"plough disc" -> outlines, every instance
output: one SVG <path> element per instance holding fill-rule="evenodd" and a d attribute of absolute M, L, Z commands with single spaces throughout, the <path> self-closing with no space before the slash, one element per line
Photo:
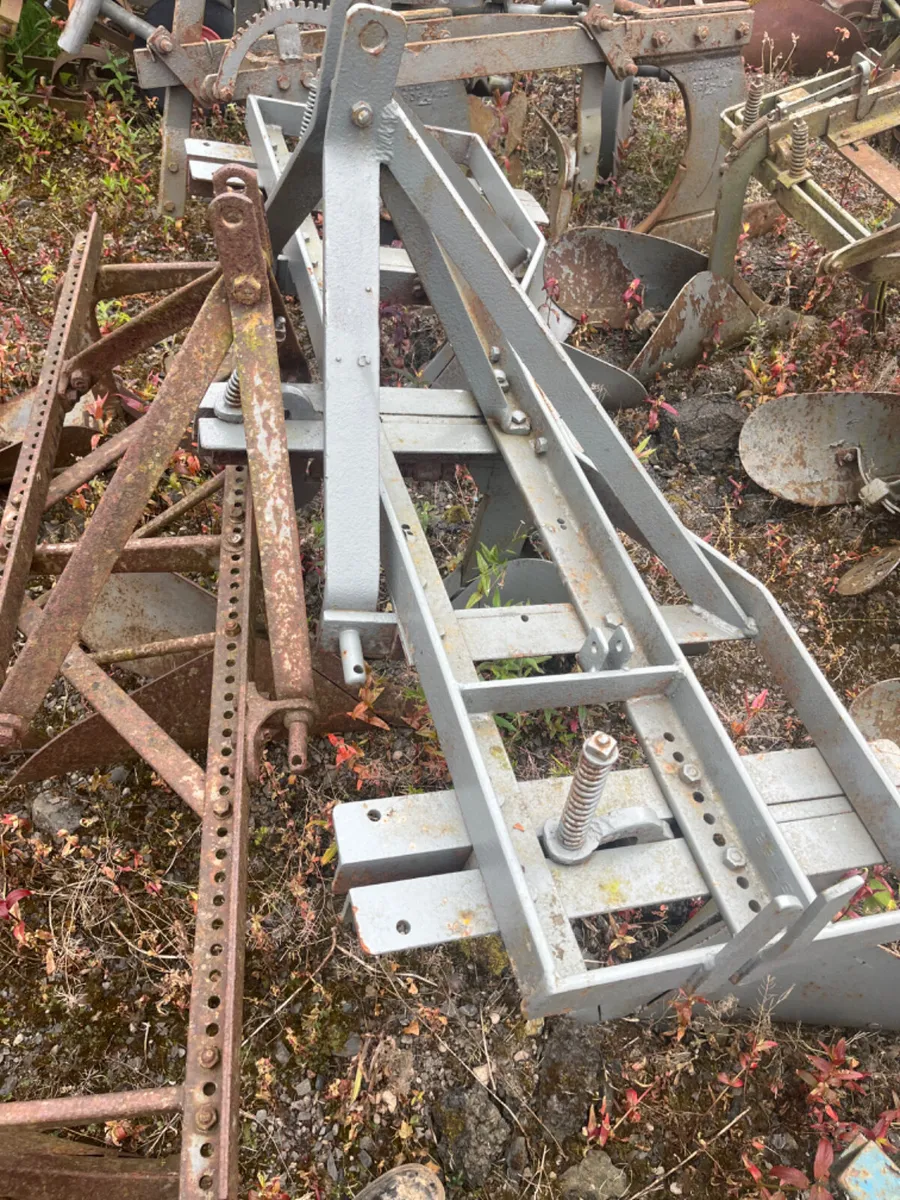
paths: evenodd
<path fill-rule="evenodd" d="M 741 430 L 740 453 L 745 470 L 757 484 L 781 498 L 804 505 L 819 506 L 857 502 L 866 477 L 890 478 L 900 474 L 900 396 L 892 393 L 860 393 L 834 392 L 787 395 L 768 402 L 753 412 Z"/>

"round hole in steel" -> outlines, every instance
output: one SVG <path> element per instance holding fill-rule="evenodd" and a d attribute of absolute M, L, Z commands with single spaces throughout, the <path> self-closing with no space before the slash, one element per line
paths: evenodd
<path fill-rule="evenodd" d="M 721 847 L 726 845 L 726 841 L 725 836 L 719 833 L 715 833 L 713 837 L 714 844 Z"/>
<path fill-rule="evenodd" d="M 370 21 L 364 26 L 359 35 L 359 46 L 369 54 L 379 54 L 388 41 L 388 33 L 384 26 L 378 21 Z"/>
<path fill-rule="evenodd" d="M 703 817 L 705 823 L 711 825 L 715 823 L 716 818 L 712 813 L 706 812 Z"/>
<path fill-rule="evenodd" d="M 693 799 L 698 803 L 703 803 L 705 800 L 705 794 L 701 791 L 695 791 L 693 794 Z"/>
<path fill-rule="evenodd" d="M 675 735 L 668 731 L 666 731 L 663 736 L 666 741 L 673 742 L 675 739 Z"/>
<path fill-rule="evenodd" d="M 761 906 L 760 902 L 754 899 L 748 902 L 748 907 L 755 913 L 759 913 L 761 910 Z"/>
<path fill-rule="evenodd" d="M 743 889 L 749 889 L 750 884 L 747 878 L 743 876 L 737 876 L 736 881 L 737 885 Z"/>
<path fill-rule="evenodd" d="M 375 822 L 379 821 L 382 815 L 380 811 L 376 809 L 371 809 L 367 812 L 367 816 L 370 821 Z"/>
<path fill-rule="evenodd" d="M 409 934 L 411 927 L 409 922 L 405 920 L 401 920 L 397 922 L 396 927 L 397 932 L 403 935 Z"/>
<path fill-rule="evenodd" d="M 675 751 L 673 754 L 673 760 L 680 763 L 684 761 L 684 755 L 679 751 Z"/>

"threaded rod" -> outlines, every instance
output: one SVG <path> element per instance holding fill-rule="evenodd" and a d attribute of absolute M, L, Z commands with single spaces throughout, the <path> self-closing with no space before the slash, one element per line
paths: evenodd
<path fill-rule="evenodd" d="M 618 747 L 615 737 L 598 731 L 589 737 L 584 742 L 558 827 L 559 842 L 568 850 L 579 850 L 584 843 L 589 825 L 597 810 L 608 776 L 618 759 Z"/>
<path fill-rule="evenodd" d="M 760 115 L 764 84 L 763 78 L 755 74 L 750 80 L 748 86 L 748 95 L 744 106 L 742 123 L 745 128 L 750 126 L 756 122 Z"/>
<path fill-rule="evenodd" d="M 806 170 L 809 144 L 809 128 L 806 121 L 801 118 L 793 121 L 791 128 L 791 144 L 790 175 L 796 178 L 804 174 Z"/>

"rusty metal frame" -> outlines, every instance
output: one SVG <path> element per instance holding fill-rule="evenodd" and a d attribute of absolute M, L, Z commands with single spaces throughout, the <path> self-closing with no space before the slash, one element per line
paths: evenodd
<path fill-rule="evenodd" d="M 59 1200 L 90 1195 L 232 1199 L 237 1191 L 241 1027 L 249 788 L 263 736 L 286 731 L 293 767 L 305 765 L 307 729 L 314 715 L 314 683 L 280 394 L 280 366 L 274 314 L 286 311 L 273 280 L 261 197 L 253 173 L 229 167 L 217 176 L 218 197 L 211 211 L 221 262 L 173 269 L 98 272 L 102 236 L 95 218 L 87 235 L 78 239 L 66 276 L 32 420 L 11 493 L 19 502 L 7 508 L 9 541 L 2 595 L 25 641 L 4 684 L 12 707 L 4 725 L 8 743 L 22 740 L 48 686 L 59 671 L 94 712 L 85 729 L 97 721 L 148 764 L 201 819 L 201 861 L 185 1080 L 183 1086 L 54 1100 L 11 1102 L 0 1105 L 0 1191 L 7 1196 Z M 219 573 L 214 632 L 86 653 L 78 636 L 111 572 L 149 571 Z M 192 320 L 193 324 L 147 414 L 51 483 L 56 437 L 76 373 L 99 375 Z M 253 450 L 249 468 L 235 465 L 200 485 L 162 514 L 143 522 L 146 504 L 232 343 Z M 93 1123 L 118 1116 L 182 1113 L 181 1166 L 86 1153 L 82 1145 L 39 1138 L 33 1130 Z M 37 543 L 42 512 L 81 482 L 118 463 L 79 543 Z M 98 294 L 178 286 L 177 290 L 133 320 L 134 335 L 89 341 L 90 315 Z M 199 698 L 209 695 L 205 769 L 187 752 L 200 733 L 171 722 L 171 698 L 192 683 Z M 188 655 L 191 661 L 130 695 L 103 668 L 166 654 Z M 163 531 L 223 488 L 220 535 L 170 536 Z M 30 577 L 56 575 L 59 580 L 41 607 L 24 592 Z M 264 595 L 272 644 L 260 641 L 254 630 L 257 591 Z M 287 371 L 308 376 L 295 335 L 285 339 Z M 24 1154 L 7 1136 L 25 1127 Z M 262 557 L 254 512 L 262 512 Z"/>
<path fill-rule="evenodd" d="M 691 5 L 659 9 L 619 0 L 614 5 L 594 4 L 583 17 L 491 12 L 417 20 L 415 8 L 408 13 L 408 43 L 398 79 L 400 87 L 468 78 L 472 76 L 581 65 L 583 74 L 576 146 L 579 191 L 589 191 L 596 183 L 602 79 L 607 70 L 619 80 L 633 76 L 640 65 L 665 67 L 679 85 L 685 105 L 689 141 L 674 181 L 656 209 L 643 222 L 642 229 L 664 227 L 669 235 L 696 245 L 708 236 L 721 156 L 716 121 L 720 110 L 741 100 L 743 85 L 741 50 L 751 36 L 751 8 L 741 0 L 704 5 L 702 13 Z M 163 212 L 178 217 L 183 211 L 186 183 L 183 149 L 188 92 L 202 104 L 221 99 L 246 100 L 249 95 L 277 98 L 313 98 L 308 57 L 279 59 L 276 33 L 258 43 L 263 53 L 243 62 L 223 97 L 216 92 L 219 68 L 233 43 L 205 43 L 181 30 L 179 11 L 197 0 L 178 0 L 173 35 L 152 39 L 134 55 L 141 86 L 168 89 L 160 199 Z M 261 36 L 279 19 L 286 24 L 297 17 L 290 6 L 279 16 L 267 12 L 255 20 Z M 310 5 L 308 19 L 324 23 L 330 14 Z M 321 33 L 304 33 L 312 51 L 321 44 Z"/>

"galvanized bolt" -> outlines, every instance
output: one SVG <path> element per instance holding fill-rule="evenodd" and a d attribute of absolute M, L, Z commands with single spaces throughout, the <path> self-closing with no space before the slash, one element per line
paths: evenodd
<path fill-rule="evenodd" d="M 623 623 L 621 616 L 615 613 L 608 613 L 604 615 L 604 619 L 607 625 L 611 627 L 620 627 Z"/>
<path fill-rule="evenodd" d="M 667 32 L 659 30 L 661 31 L 655 31 L 652 35 L 652 44 L 657 47 L 663 47 L 669 43 L 671 39 L 671 35 Z"/>
<path fill-rule="evenodd" d="M 593 150 L 593 146 L 589 143 L 585 143 L 582 148 L 583 154 L 591 154 Z"/>
<path fill-rule="evenodd" d="M 163 207 L 164 211 L 168 213 L 174 212 L 176 206 L 174 201 L 169 200 L 164 202 Z"/>
<path fill-rule="evenodd" d="M 696 32 L 696 37 L 698 41 L 703 42 L 709 38 L 709 34 L 710 32 L 709 27 L 704 25 L 699 27 Z"/>
<path fill-rule="evenodd" d="M 232 296 L 240 303 L 248 305 L 255 303 L 261 295 L 262 286 L 259 280 L 253 276 L 246 274 L 240 274 L 234 280 L 232 286 Z"/>
<path fill-rule="evenodd" d="M 534 453 L 539 456 L 546 453 L 549 447 L 549 443 L 547 437 L 540 436 L 535 438 L 533 444 Z"/>
<path fill-rule="evenodd" d="M 588 737 L 584 742 L 558 827 L 558 839 L 566 849 L 576 851 L 583 847 L 589 824 L 596 812 L 609 774 L 619 757 L 617 740 L 604 732 L 597 732 Z"/>
<path fill-rule="evenodd" d="M 216 1067 L 220 1060 L 220 1053 L 217 1047 L 210 1045 L 202 1048 L 199 1053 L 198 1058 L 198 1062 L 201 1068 L 208 1069 L 212 1069 Z"/>
<path fill-rule="evenodd" d="M 489 359 L 491 363 L 496 363 L 500 361 L 501 355 L 501 349 L 497 346 L 491 346 L 489 352 Z"/>
<path fill-rule="evenodd" d="M 736 35 L 738 39 L 744 39 L 749 37 L 751 32 L 751 27 L 747 22 L 743 22 L 737 26 Z"/>
<path fill-rule="evenodd" d="M 742 125 L 747 128 L 756 122 L 760 115 L 764 84 L 762 77 L 755 74 L 750 80 L 748 86 L 748 95 L 744 105 Z"/>
<path fill-rule="evenodd" d="M 735 871 L 740 870 L 745 868 L 747 864 L 746 858 L 742 851 L 735 847 L 729 847 L 724 850 L 723 859 L 726 866 Z"/>
<path fill-rule="evenodd" d="M 702 774 L 699 768 L 694 763 L 685 763 L 680 766 L 679 775 L 683 782 L 690 785 L 696 785 L 702 780 Z"/>
<path fill-rule="evenodd" d="M 243 535 L 238 531 L 233 531 L 228 537 L 227 541 L 230 546 L 235 547 L 241 546 L 243 541 Z"/>
<path fill-rule="evenodd" d="M 364 101 L 360 101 L 353 104 L 351 111 L 351 120 L 353 124 L 360 128 L 365 128 L 371 125 L 373 120 L 374 115 L 373 110 L 370 104 Z"/>
<path fill-rule="evenodd" d="M 169 172 L 173 174 L 177 174 L 179 170 L 179 166 L 176 161 L 172 160 L 167 165 Z"/>
<path fill-rule="evenodd" d="M 210 1104 L 203 1104 L 197 1110 L 195 1116 L 195 1124 L 198 1131 L 202 1132 L 206 1132 L 214 1128 L 218 1120 L 218 1113 L 216 1108 Z"/>
<path fill-rule="evenodd" d="M 215 797 L 212 804 L 213 812 L 218 816 L 223 817 L 228 815 L 231 811 L 231 801 L 226 797 Z"/>
<path fill-rule="evenodd" d="M 167 34 L 163 34 L 153 40 L 153 48 L 161 54 L 166 55 L 172 52 L 174 48 L 174 43 L 172 37 Z"/>
<path fill-rule="evenodd" d="M 791 144 L 790 175 L 796 178 L 802 175 L 806 170 L 809 141 L 809 128 L 805 120 L 798 118 L 791 123 Z"/>
<path fill-rule="evenodd" d="M 227 405 L 240 407 L 241 397 L 239 372 L 235 369 L 231 373 L 227 382 L 224 396 L 224 400 Z"/>
<path fill-rule="evenodd" d="M 13 508 L 18 508 L 21 503 L 22 497 L 20 493 L 16 493 L 8 497 L 8 505 Z"/>
<path fill-rule="evenodd" d="M 494 371 L 494 375 L 501 390 L 501 391 L 505 392 L 509 390 L 509 382 L 506 374 L 501 368 L 496 368 Z"/>
<path fill-rule="evenodd" d="M 285 342 L 287 335 L 286 317 L 282 316 L 276 316 L 274 323 L 274 328 L 276 344 L 281 344 Z"/>
<path fill-rule="evenodd" d="M 280 91 L 288 91 L 290 87 L 290 81 L 285 75 L 281 75 L 277 79 L 277 85 Z"/>
<path fill-rule="evenodd" d="M 240 631 L 240 623 L 236 620 L 228 620 L 223 628 L 226 635 L 232 637 L 237 635 Z"/>
<path fill-rule="evenodd" d="M 530 426 L 527 415 L 524 411 L 516 409 L 512 411 L 509 418 L 509 425 L 510 431 L 516 431 L 527 430 Z"/>

